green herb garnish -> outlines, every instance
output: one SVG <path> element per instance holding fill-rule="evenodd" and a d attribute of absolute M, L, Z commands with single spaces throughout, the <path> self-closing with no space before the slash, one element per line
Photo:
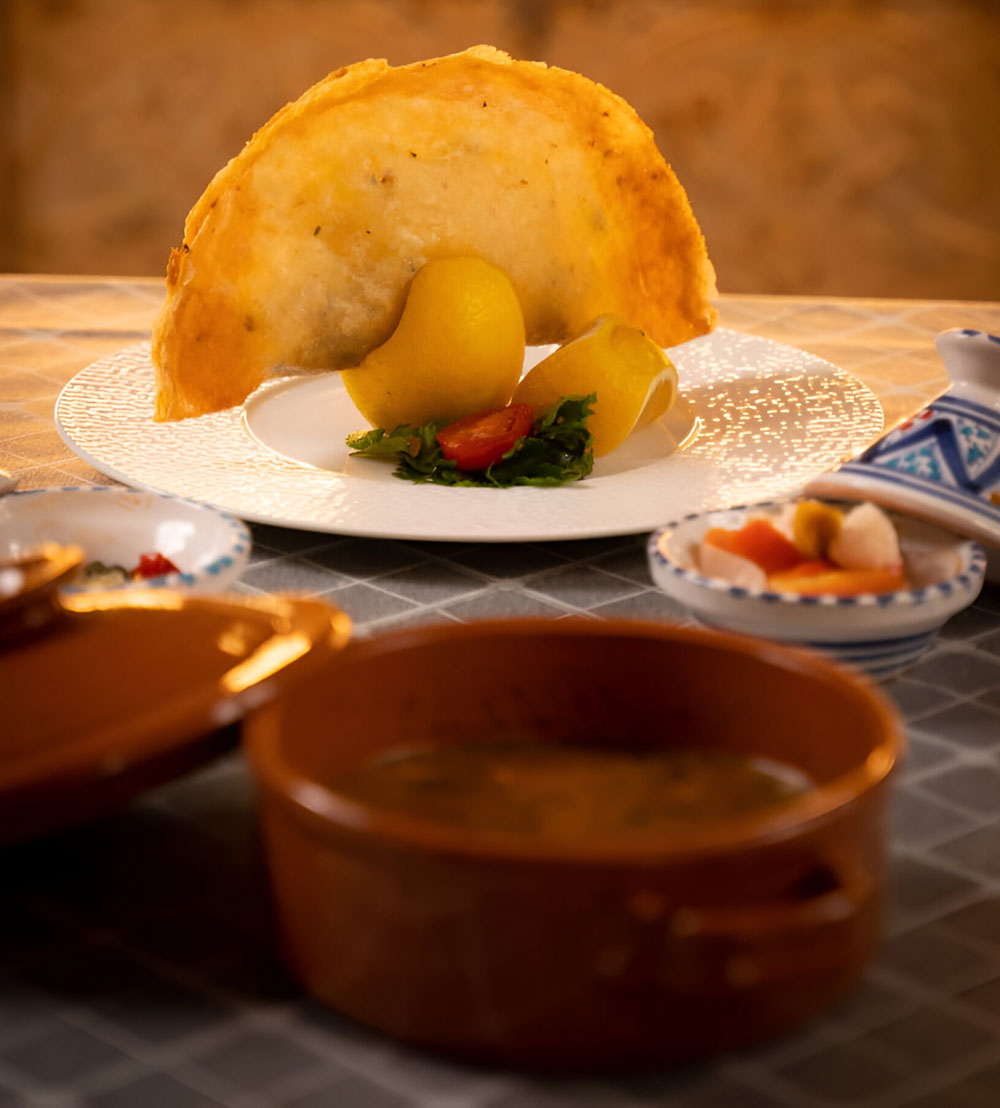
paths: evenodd
<path fill-rule="evenodd" d="M 592 436 L 586 425 L 597 395 L 567 396 L 551 406 L 536 422 L 530 434 L 520 438 L 500 460 L 481 472 L 468 472 L 458 469 L 454 461 L 444 458 L 435 438 L 444 425 L 432 421 L 417 427 L 408 424 L 400 425 L 389 434 L 382 428 L 355 432 L 347 436 L 346 442 L 353 455 L 387 458 L 396 461 L 395 476 L 416 482 L 431 482 L 444 485 L 478 487 L 509 487 L 517 485 L 554 486 L 586 477 L 593 468 Z"/>

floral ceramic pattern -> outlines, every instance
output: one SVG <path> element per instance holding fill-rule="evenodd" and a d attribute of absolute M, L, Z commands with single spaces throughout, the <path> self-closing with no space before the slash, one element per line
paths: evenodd
<path fill-rule="evenodd" d="M 896 472 L 961 490 L 973 496 L 984 496 L 990 504 L 1000 505 L 1000 417 L 985 407 L 970 401 L 945 396 L 910 420 L 902 424 L 878 443 L 862 454 L 857 464 L 883 466 Z"/>

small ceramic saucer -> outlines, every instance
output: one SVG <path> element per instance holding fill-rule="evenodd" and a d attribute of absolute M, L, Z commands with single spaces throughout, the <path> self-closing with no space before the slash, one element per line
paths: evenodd
<path fill-rule="evenodd" d="M 250 533 L 242 521 L 209 506 L 170 495 L 110 486 L 49 488 L 9 493 L 0 500 L 0 559 L 23 556 L 43 542 L 71 543 L 83 548 L 86 563 L 98 562 L 132 569 L 143 555 L 161 554 L 175 563 L 179 572 L 112 583 L 98 582 L 100 589 L 164 587 L 196 591 L 225 591 L 235 584 L 246 565 L 251 547 Z M 64 592 L 94 586 L 79 576 L 63 584 Z"/>
<path fill-rule="evenodd" d="M 766 587 L 748 587 L 702 573 L 698 550 L 709 528 L 740 529 L 751 517 L 779 516 L 781 504 L 756 504 L 692 515 L 666 525 L 651 534 L 646 547 L 652 579 L 661 590 L 684 605 L 702 624 L 817 650 L 836 661 L 864 671 L 876 681 L 887 681 L 916 663 L 931 646 L 945 622 L 977 599 L 984 577 L 984 552 L 977 543 L 955 539 L 951 534 L 925 522 L 891 513 L 907 570 L 913 586 L 893 591 L 855 595 L 814 595 L 772 591 Z M 919 573 L 918 567 L 930 553 L 935 570 L 929 575 Z"/>
<path fill-rule="evenodd" d="M 940 333 L 935 342 L 952 384 L 936 401 L 898 426 L 857 457 L 809 483 L 804 490 L 808 495 L 871 501 L 923 519 L 980 542 L 987 552 L 987 580 L 1000 584 L 1000 336 L 973 329 L 953 329 Z"/>

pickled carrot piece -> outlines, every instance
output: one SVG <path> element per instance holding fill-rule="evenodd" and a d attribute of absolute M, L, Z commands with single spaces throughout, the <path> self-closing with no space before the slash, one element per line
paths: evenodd
<path fill-rule="evenodd" d="M 703 541 L 756 563 L 768 575 L 788 569 L 802 562 L 803 556 L 792 542 L 766 519 L 753 519 L 738 530 L 730 530 L 722 528 L 712 528 L 707 531 Z"/>
<path fill-rule="evenodd" d="M 839 572 L 842 568 L 829 559 L 817 558 L 817 559 L 800 561 L 799 564 L 769 576 L 772 578 L 779 577 L 783 579 L 792 579 L 800 577 L 817 577 L 826 575 L 832 572 Z"/>
<path fill-rule="evenodd" d="M 901 568 L 880 568 L 855 570 L 839 569 L 827 561 L 805 563 L 789 570 L 768 575 L 768 588 L 774 591 L 792 592 L 801 595 L 855 596 L 867 593 L 881 593 L 909 587 Z"/>

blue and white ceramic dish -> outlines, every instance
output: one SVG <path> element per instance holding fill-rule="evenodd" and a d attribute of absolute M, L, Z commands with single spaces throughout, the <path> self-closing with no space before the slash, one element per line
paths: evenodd
<path fill-rule="evenodd" d="M 931 521 L 982 543 L 987 551 L 989 580 L 1000 582 L 1000 336 L 972 329 L 953 329 L 941 333 L 935 341 L 952 385 L 935 402 L 898 426 L 862 454 L 807 484 L 806 492 L 811 495 L 866 499 Z"/>
<path fill-rule="evenodd" d="M 115 585 L 120 588 L 163 587 L 216 592 L 231 588 L 244 570 L 251 548 L 251 537 L 243 521 L 203 504 L 164 494 L 101 486 L 97 487 L 64 487 L 12 492 L 0 498 L 0 559 L 16 557 L 43 542 L 81 545 L 85 553 L 85 563 L 98 562 L 132 569 L 142 555 L 159 553 L 170 559 L 181 572 Z M 62 588 L 76 591 L 87 586 L 78 580 Z"/>
<path fill-rule="evenodd" d="M 688 516 L 658 529 L 649 538 L 647 552 L 653 581 L 667 594 L 681 603 L 703 624 L 817 650 L 835 660 L 863 671 L 876 680 L 887 680 L 914 664 L 932 643 L 944 622 L 974 601 L 984 583 L 985 555 L 978 543 L 960 539 L 935 526 L 890 512 L 905 558 L 933 551 L 954 567 L 942 580 L 916 588 L 848 597 L 798 595 L 736 586 L 722 579 L 706 577 L 698 569 L 697 550 L 708 528 L 740 529 L 752 514 L 779 512 L 779 504 L 758 504 Z"/>

